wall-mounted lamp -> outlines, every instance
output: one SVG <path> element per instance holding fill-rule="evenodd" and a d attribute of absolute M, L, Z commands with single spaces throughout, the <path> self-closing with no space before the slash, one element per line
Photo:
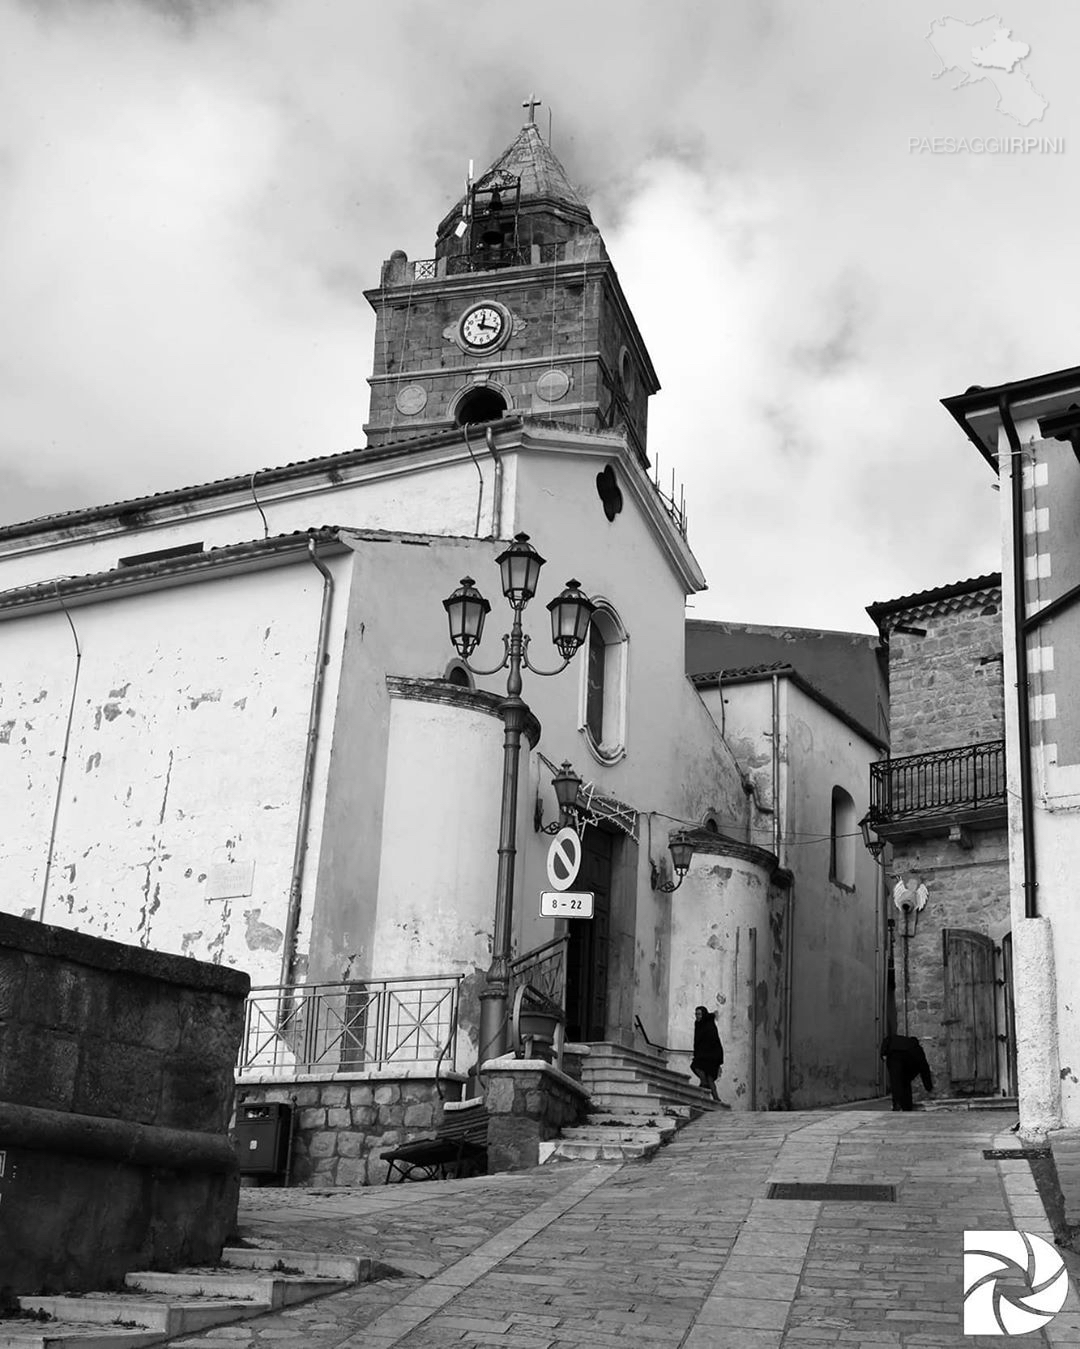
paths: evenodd
<path fill-rule="evenodd" d="M 870 816 L 868 812 L 859 822 L 863 842 L 866 849 L 871 855 L 875 862 L 880 862 L 883 853 L 887 845 L 887 840 L 880 838 L 875 834 L 871 836 Z"/>
<path fill-rule="evenodd" d="M 667 893 L 673 892 L 679 888 L 689 869 L 695 850 L 693 844 L 685 834 L 678 833 L 670 835 L 669 844 L 673 869 L 677 878 L 675 882 L 659 882 L 658 871 L 654 864 L 652 878 L 652 888 L 656 891 Z"/>
<path fill-rule="evenodd" d="M 569 762 L 564 760 L 558 773 L 553 776 L 552 783 L 559 809 L 558 819 L 546 826 L 542 824 L 543 812 L 542 801 L 538 794 L 534 821 L 535 831 L 554 835 L 563 827 L 577 827 L 580 812 L 578 798 L 582 780 L 576 773 Z"/>

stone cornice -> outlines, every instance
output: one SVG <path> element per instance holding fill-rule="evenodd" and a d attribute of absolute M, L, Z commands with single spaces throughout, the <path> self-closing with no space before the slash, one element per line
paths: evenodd
<path fill-rule="evenodd" d="M 686 837 L 693 844 L 695 856 L 700 855 L 737 858 L 763 868 L 777 883 L 786 885 L 790 882 L 784 878 L 790 874 L 779 867 L 779 861 L 774 853 L 757 845 L 733 839 L 707 828 L 679 829 L 679 834 Z"/>
<path fill-rule="evenodd" d="M 503 696 L 484 690 L 471 689 L 440 679 L 427 679 L 403 676 L 386 675 L 386 684 L 391 696 L 403 699 L 433 703 L 439 703 L 479 712 L 501 719 Z M 524 729 L 531 749 L 536 747 L 540 737 L 541 725 L 531 710 L 527 714 Z"/>

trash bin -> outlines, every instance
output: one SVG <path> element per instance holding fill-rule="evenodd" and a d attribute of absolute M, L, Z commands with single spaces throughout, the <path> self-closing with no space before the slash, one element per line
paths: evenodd
<path fill-rule="evenodd" d="M 235 1142 L 241 1174 L 266 1175 L 283 1173 L 287 1167 L 291 1122 L 291 1106 L 279 1103 L 241 1104 L 235 1129 Z"/>

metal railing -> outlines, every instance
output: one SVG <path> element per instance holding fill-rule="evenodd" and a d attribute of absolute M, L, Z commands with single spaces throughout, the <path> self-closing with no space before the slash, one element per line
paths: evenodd
<path fill-rule="evenodd" d="M 238 1062 L 238 1072 L 299 1073 L 318 1071 L 360 1071 L 428 1062 L 434 1067 L 442 1059 L 446 1069 L 453 1069 L 461 975 L 440 976 L 357 981 L 345 983 L 255 987 L 247 998 L 244 1032 Z"/>
<path fill-rule="evenodd" d="M 998 740 L 933 752 L 887 759 L 871 765 L 869 824 L 885 824 L 918 816 L 938 816 L 1005 804 L 1006 782 L 1005 741 Z"/>
<path fill-rule="evenodd" d="M 449 276 L 466 273 L 496 270 L 510 267 L 531 265 L 535 259 L 532 248 L 507 247 L 496 250 L 482 249 L 446 257 L 444 273 Z M 412 264 L 412 279 L 417 282 L 437 279 L 440 275 L 438 258 L 415 260 Z M 539 264 L 549 264 L 561 261 L 565 258 L 566 245 L 564 241 L 541 244 L 537 251 Z"/>
<path fill-rule="evenodd" d="M 531 252 L 511 246 L 494 249 L 482 249 L 447 257 L 447 275 L 495 270 L 516 266 L 526 265 L 531 262 Z"/>
<path fill-rule="evenodd" d="M 510 1002 L 518 987 L 527 984 L 554 1002 L 565 1011 L 566 971 L 569 936 L 562 936 L 531 950 L 510 963 Z"/>

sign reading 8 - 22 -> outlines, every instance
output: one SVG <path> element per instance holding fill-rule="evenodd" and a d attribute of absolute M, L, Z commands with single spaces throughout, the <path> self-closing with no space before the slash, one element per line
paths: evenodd
<path fill-rule="evenodd" d="M 542 891 L 540 897 L 540 917 L 558 917 L 580 919 L 591 919 L 594 915 L 594 892 L 558 891 Z"/>

